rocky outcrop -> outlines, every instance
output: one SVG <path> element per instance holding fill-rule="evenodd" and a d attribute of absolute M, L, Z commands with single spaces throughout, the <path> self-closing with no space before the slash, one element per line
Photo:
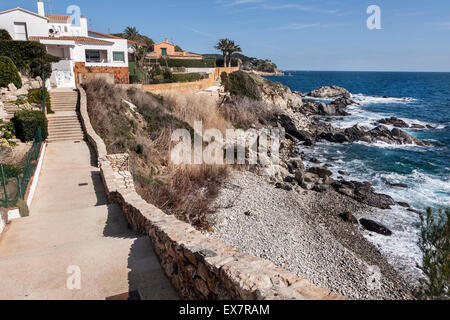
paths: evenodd
<path fill-rule="evenodd" d="M 409 128 L 409 125 L 404 121 L 395 117 L 390 117 L 392 118 L 387 118 L 379 120 L 378 123 L 381 124 L 387 125 L 391 125 L 395 127 L 402 128 Z"/>
<path fill-rule="evenodd" d="M 395 117 L 390 117 L 392 118 L 385 118 L 377 121 L 376 123 L 379 124 L 389 125 L 393 126 L 397 128 L 404 128 L 419 129 L 423 129 L 427 128 L 430 129 L 434 129 L 434 127 L 427 125 L 425 126 L 420 124 L 414 123 L 410 125 L 403 120 L 400 119 Z"/>
<path fill-rule="evenodd" d="M 351 93 L 347 90 L 344 88 L 337 86 L 324 86 L 319 88 L 318 88 L 308 93 L 307 96 L 318 98 L 331 98 L 340 97 L 349 98 L 351 97 Z"/>
<path fill-rule="evenodd" d="M 363 141 L 369 143 L 384 142 L 388 144 L 402 145 L 409 144 L 421 146 L 427 145 L 427 143 L 414 137 L 407 133 L 396 128 L 390 130 L 386 127 L 382 125 L 368 131 L 358 125 L 352 126 L 354 127 L 344 129 L 334 128 L 331 125 L 318 127 L 316 136 L 317 138 L 331 142 L 339 143 Z"/>
<path fill-rule="evenodd" d="M 301 94 L 293 92 L 287 87 L 277 82 L 273 82 L 266 79 L 261 79 L 259 87 L 261 91 L 261 96 L 263 101 L 267 103 L 275 105 L 283 109 L 289 109 L 301 107 L 303 103 Z"/>
<path fill-rule="evenodd" d="M 331 185 L 337 192 L 350 197 L 362 203 L 366 204 L 370 206 L 375 207 L 382 209 L 389 209 L 395 204 L 394 200 L 390 196 L 383 194 L 376 193 L 375 190 L 371 184 L 367 182 L 362 183 L 357 181 L 349 181 L 342 180 L 338 181 L 334 181 Z"/>

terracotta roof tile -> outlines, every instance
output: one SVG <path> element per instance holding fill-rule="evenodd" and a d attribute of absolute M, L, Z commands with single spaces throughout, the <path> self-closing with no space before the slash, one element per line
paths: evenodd
<path fill-rule="evenodd" d="M 49 14 L 44 15 L 49 19 L 50 22 L 69 22 L 71 17 L 68 15 L 63 15 Z"/>
<path fill-rule="evenodd" d="M 112 42 L 90 37 L 74 36 L 70 36 L 50 37 L 41 37 L 33 36 L 28 39 L 32 41 L 45 40 L 54 40 L 69 41 L 73 41 L 83 43 L 97 43 L 112 44 Z"/>

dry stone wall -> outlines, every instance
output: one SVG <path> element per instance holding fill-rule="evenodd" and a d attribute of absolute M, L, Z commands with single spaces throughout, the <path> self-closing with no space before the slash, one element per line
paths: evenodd
<path fill-rule="evenodd" d="M 299 277 L 275 265 L 271 262 L 254 256 L 242 253 L 232 246 L 220 240 L 210 238 L 195 229 L 190 225 L 177 219 L 173 216 L 167 214 L 142 199 L 132 186 L 126 184 L 123 177 L 119 172 L 126 172 L 127 155 L 108 155 L 103 141 L 95 132 L 89 120 L 87 109 L 86 95 L 83 89 L 79 86 L 82 122 L 88 139 L 97 153 L 99 166 L 109 201 L 116 203 L 120 206 L 129 225 L 135 231 L 147 234 L 152 240 L 155 251 L 166 274 L 182 299 L 243 299 L 247 300 L 282 299 L 295 299 L 299 300 L 310 299 L 327 300 L 331 299 L 336 300 L 345 298 L 326 289 L 312 285 L 308 280 Z"/>

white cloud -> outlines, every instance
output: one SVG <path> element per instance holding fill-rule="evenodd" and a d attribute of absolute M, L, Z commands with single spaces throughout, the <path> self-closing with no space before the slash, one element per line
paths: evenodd
<path fill-rule="evenodd" d="M 308 28 L 319 27 L 320 25 L 320 23 L 308 24 L 297 23 L 293 23 L 288 25 L 275 28 L 272 30 L 299 30 Z"/>

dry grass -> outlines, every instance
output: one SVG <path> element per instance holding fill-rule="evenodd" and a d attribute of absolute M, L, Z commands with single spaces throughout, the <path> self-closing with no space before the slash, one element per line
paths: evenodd
<path fill-rule="evenodd" d="M 176 166 L 170 163 L 171 135 L 173 130 L 181 128 L 187 129 L 192 133 L 193 121 L 202 120 L 204 129 L 216 128 L 224 132 L 230 124 L 217 109 L 215 102 L 207 97 L 196 95 L 159 97 L 143 91 L 135 89 L 126 90 L 108 84 L 101 80 L 93 80 L 85 86 L 88 99 L 88 111 L 93 127 L 105 142 L 109 153 L 129 153 L 134 161 L 137 180 L 137 190 L 145 200 L 182 220 L 190 223 L 198 229 L 209 229 L 207 216 L 212 212 L 210 205 L 216 196 L 221 182 L 227 175 L 228 171 L 226 167 L 214 165 L 188 165 Z M 122 99 L 129 101 L 137 106 L 136 113 L 132 112 Z"/>
<path fill-rule="evenodd" d="M 202 120 L 204 130 L 211 129 L 219 129 L 225 136 L 226 129 L 231 128 L 231 123 L 225 119 L 223 114 L 218 109 L 216 98 L 206 95 L 201 95 L 192 93 L 183 95 L 169 94 L 164 94 L 164 100 L 169 102 L 172 106 L 172 112 L 189 124 L 192 128 L 194 125 L 194 121 Z"/>

